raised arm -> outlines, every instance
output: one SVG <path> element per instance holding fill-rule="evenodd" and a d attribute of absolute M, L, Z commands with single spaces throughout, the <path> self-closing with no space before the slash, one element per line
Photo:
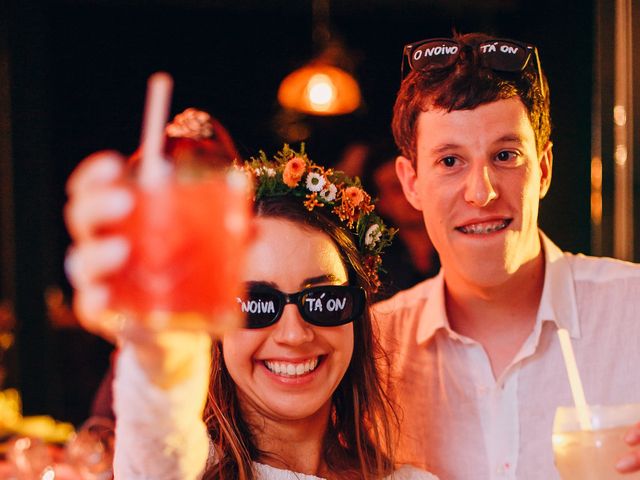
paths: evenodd
<path fill-rule="evenodd" d="M 87 158 L 74 171 L 67 184 L 68 200 L 65 210 L 65 218 L 73 242 L 66 260 L 67 273 L 74 288 L 74 309 L 82 325 L 88 330 L 117 343 L 119 347 L 114 384 L 114 409 L 116 416 L 116 450 L 114 467 L 116 478 L 139 479 L 145 478 L 187 480 L 201 478 L 209 453 L 209 442 L 202 416 L 208 390 L 211 340 L 208 334 L 199 332 L 152 332 L 144 329 L 122 330 L 116 313 L 109 311 L 110 291 L 106 279 L 124 265 L 129 255 L 130 246 L 126 238 L 106 233 L 111 225 L 123 219 L 133 208 L 134 197 L 123 181 L 124 161 L 118 153 L 102 151 Z"/>

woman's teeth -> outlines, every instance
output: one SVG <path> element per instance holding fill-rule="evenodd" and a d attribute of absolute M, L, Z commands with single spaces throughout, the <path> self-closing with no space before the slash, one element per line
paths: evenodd
<path fill-rule="evenodd" d="M 312 371 L 317 367 L 319 359 L 316 357 L 301 363 L 294 363 L 275 361 L 271 361 L 265 360 L 264 363 L 268 370 L 277 375 L 289 377 L 305 375 Z"/>
<path fill-rule="evenodd" d="M 503 221 L 489 222 L 485 222 L 477 224 L 471 224 L 456 228 L 463 233 L 472 234 L 486 234 L 495 232 L 503 229 L 507 227 L 510 222 L 509 220 L 501 220 Z"/>

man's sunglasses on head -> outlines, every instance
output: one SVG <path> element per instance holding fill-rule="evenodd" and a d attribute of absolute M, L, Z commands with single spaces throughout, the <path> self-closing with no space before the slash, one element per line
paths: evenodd
<path fill-rule="evenodd" d="M 533 45 L 509 39 L 489 39 L 473 47 L 478 50 L 480 62 L 483 66 L 499 72 L 522 72 L 530 63 L 533 56 L 541 91 L 545 96 L 540 62 L 537 48 Z M 455 40 L 446 38 L 435 38 L 418 41 L 404 46 L 403 59 L 401 70 L 404 79 L 404 59 L 406 58 L 411 70 L 420 70 L 428 68 L 442 68 L 452 66 L 459 57 L 462 45 Z"/>
<path fill-rule="evenodd" d="M 295 293 L 287 294 L 264 284 L 250 284 L 247 288 L 245 295 L 237 298 L 238 308 L 245 315 L 246 321 L 245 327 L 252 329 L 268 327 L 274 324 L 280 319 L 287 304 L 295 304 L 304 320 L 309 323 L 316 326 L 327 327 L 343 325 L 353 321 L 363 313 L 365 304 L 365 293 L 362 288 L 353 286 L 333 285 L 310 287 Z"/>

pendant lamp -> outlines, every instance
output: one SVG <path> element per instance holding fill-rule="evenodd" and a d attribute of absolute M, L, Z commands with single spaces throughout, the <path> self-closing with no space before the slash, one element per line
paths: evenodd
<path fill-rule="evenodd" d="M 313 0 L 313 16 L 314 44 L 320 53 L 305 65 L 286 76 L 279 86 L 277 98 L 279 102 L 283 107 L 311 115 L 338 115 L 350 113 L 357 109 L 361 102 L 361 93 L 357 82 L 354 78 L 345 68 L 350 62 L 345 49 L 337 39 L 332 39 L 328 25 L 329 0 Z"/>

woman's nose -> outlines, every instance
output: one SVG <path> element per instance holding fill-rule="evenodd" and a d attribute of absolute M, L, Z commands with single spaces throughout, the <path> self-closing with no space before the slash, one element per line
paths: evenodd
<path fill-rule="evenodd" d="M 282 316 L 277 323 L 273 335 L 275 342 L 291 345 L 300 345 L 313 340 L 314 336 L 313 326 L 308 323 L 302 318 L 296 305 L 290 304 L 285 306 Z"/>

